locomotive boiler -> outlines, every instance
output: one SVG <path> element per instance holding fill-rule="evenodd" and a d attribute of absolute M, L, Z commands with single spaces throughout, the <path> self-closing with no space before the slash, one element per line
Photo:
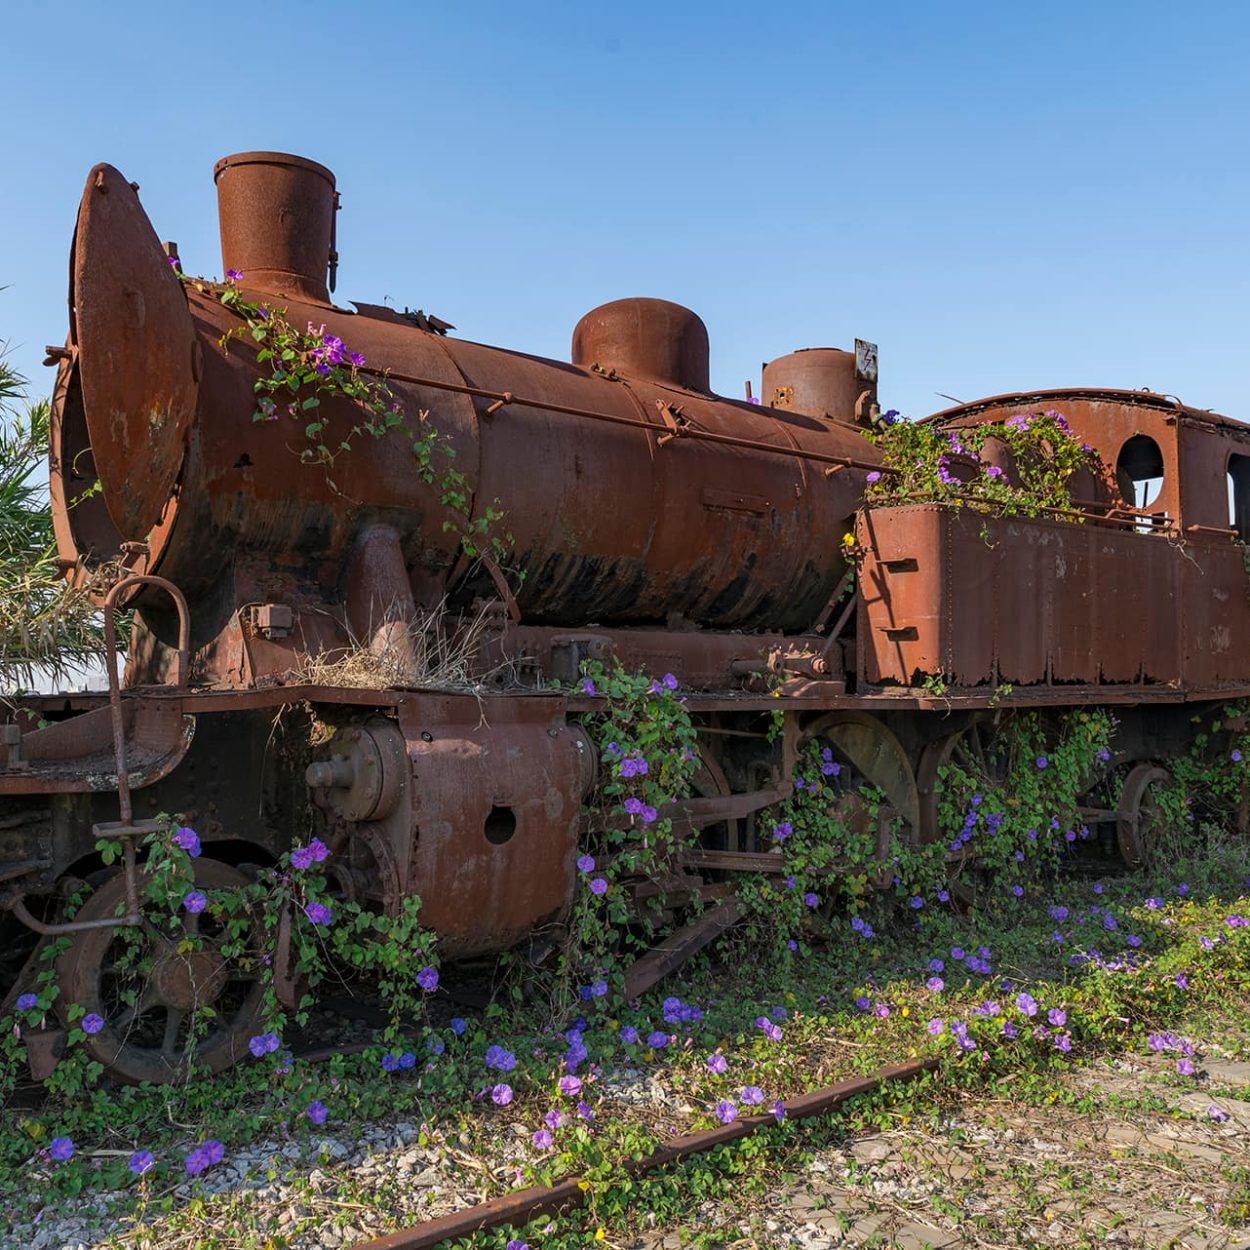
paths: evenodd
<path fill-rule="evenodd" d="M 451 957 L 499 951 L 560 920 L 572 901 L 583 808 L 605 768 L 580 720 L 601 705 L 577 680 L 587 659 L 672 675 L 684 689 L 701 741 L 696 793 L 666 810 L 692 848 L 674 867 L 685 893 L 722 901 L 680 932 L 679 948 L 695 949 L 736 917 L 720 878 L 776 868 L 755 830 L 787 792 L 800 749 L 817 738 L 837 757 L 851 815 L 874 820 L 883 855 L 892 826 L 921 841 L 936 838 L 940 769 L 960 747 L 992 733 L 1005 708 L 1116 704 L 1121 713 L 1115 766 L 1129 772 L 1118 807 L 1103 813 L 1130 858 L 1141 853 L 1140 817 L 1195 704 L 1250 693 L 1250 605 L 1240 543 L 1250 532 L 1250 429 L 1152 393 L 1079 390 L 999 397 L 930 417 L 951 430 L 1040 406 L 1063 408 L 1074 431 L 1117 470 L 1114 484 L 1090 479 L 1070 514 L 986 519 L 940 505 L 865 507 L 865 482 L 884 468 L 868 432 L 878 420 L 876 348 L 801 350 L 764 366 L 760 404 L 710 392 L 708 332 L 694 312 L 659 299 L 621 299 L 592 310 L 574 327 L 568 363 L 452 338 L 438 319 L 377 304 L 336 304 L 338 198 L 332 173 L 303 157 L 251 151 L 216 164 L 223 265 L 240 300 L 344 344 L 405 419 L 310 458 L 304 410 L 257 409 L 257 379 L 267 374 L 221 284 L 188 278 L 174 244 L 160 242 L 130 181 L 107 164 L 90 171 L 72 241 L 69 337 L 57 349 L 50 469 L 58 545 L 67 577 L 103 587 L 134 615 L 122 690 L 14 702 L 0 760 L 0 916 L 29 939 L 0 989 L 12 1003 L 48 941 L 65 934 L 63 1000 L 95 1005 L 107 1026 L 84 1044 L 121 1080 L 169 1079 L 186 1057 L 181 1019 L 199 1003 L 218 1002 L 218 1022 L 197 1058 L 219 1068 L 242 1054 L 256 1017 L 256 994 L 219 960 L 165 961 L 141 1029 L 110 996 L 107 953 L 114 927 L 134 911 L 133 833 L 174 812 L 203 839 L 205 881 L 236 881 L 313 831 L 331 846 L 330 873 L 341 895 L 392 915 L 411 893 Z M 465 682 L 438 682 L 422 669 L 421 634 L 464 640 Z M 358 651 L 387 659 L 399 676 L 383 685 L 337 681 L 326 661 Z M 362 423 L 357 401 L 329 394 L 315 412 L 318 429 L 348 432 Z M 99 862 L 94 846 L 101 826 L 120 834 L 130 857 L 121 872 Z M 56 918 L 67 888 L 85 882 L 94 893 L 68 926 Z M 418 455 L 418 427 L 455 472 L 455 490 Z M 662 961 L 641 967 L 627 987 L 637 993 L 663 971 Z M 864 783 L 884 797 L 874 815 L 854 807 Z M 501 554 L 463 537 L 507 531 Z M 1137 487 L 1161 479 L 1163 493 L 1146 504 Z"/>

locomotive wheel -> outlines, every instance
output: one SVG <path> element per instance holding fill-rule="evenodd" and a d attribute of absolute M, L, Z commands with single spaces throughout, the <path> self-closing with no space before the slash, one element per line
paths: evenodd
<path fill-rule="evenodd" d="M 920 844 L 926 845 L 941 838 L 939 817 L 940 771 L 953 762 L 985 776 L 989 785 L 1005 780 L 1010 771 L 1012 761 L 1002 738 L 995 731 L 995 726 L 987 720 L 975 719 L 961 729 L 932 742 L 922 750 L 917 771 L 917 786 L 919 798 L 918 832 Z"/>
<path fill-rule="evenodd" d="M 250 968 L 228 960 L 219 952 L 225 936 L 221 923 L 205 913 L 183 912 L 180 923 L 163 927 L 147 922 L 142 929 L 104 928 L 75 933 L 67 950 L 56 960 L 60 993 L 56 1007 L 64 1020 L 71 1004 L 104 1018 L 104 1028 L 81 1043 L 91 1058 L 101 1063 L 109 1075 L 128 1083 L 167 1083 L 189 1078 L 195 1069 L 222 1070 L 244 1056 L 259 1019 L 262 997 L 258 969 L 262 954 L 259 932 L 253 930 Z M 125 899 L 124 876 L 119 872 L 106 880 L 84 903 L 76 918 L 83 921 L 116 917 Z M 248 883 L 246 875 L 220 861 L 195 861 L 195 885 L 202 890 L 235 889 Z M 197 1016 L 208 1028 L 196 1036 Z M 186 949 L 187 938 L 195 940 L 195 948 Z"/>
<path fill-rule="evenodd" d="M 887 803 L 904 819 L 914 839 L 919 822 L 920 800 L 915 776 L 906 752 L 896 736 L 876 717 L 866 713 L 844 712 L 822 716 L 804 730 L 802 742 L 819 739 L 829 744 L 843 768 L 834 787 L 854 794 L 863 783 L 881 790 Z"/>
<path fill-rule="evenodd" d="M 1117 820 L 1117 839 L 1120 855 L 1128 868 L 1135 869 L 1149 862 L 1157 851 L 1160 837 L 1166 826 L 1165 816 L 1157 804 L 1152 793 L 1153 787 L 1165 785 L 1171 780 L 1170 773 L 1162 767 L 1147 763 L 1137 763 L 1129 772 L 1122 787 Z"/>

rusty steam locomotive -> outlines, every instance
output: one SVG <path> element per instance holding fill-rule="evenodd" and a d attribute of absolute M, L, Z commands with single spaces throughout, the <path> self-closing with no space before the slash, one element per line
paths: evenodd
<path fill-rule="evenodd" d="M 271 301 L 358 348 L 408 412 L 422 412 L 454 450 L 470 517 L 504 508 L 517 580 L 464 553 L 448 502 L 416 471 L 403 433 L 359 440 L 328 475 L 296 457 L 284 427 L 254 420 L 256 360 L 218 344 L 238 323 L 212 290 L 182 281 L 127 180 L 107 164 L 90 171 L 72 243 L 69 340 L 49 354 L 57 367 L 50 467 L 59 550 L 70 578 L 112 564 L 120 577 L 107 602 L 134 610 L 123 690 L 19 700 L 41 723 L 6 712 L 0 756 L 0 924 L 29 935 L 0 990 L 11 1005 L 46 941 L 66 934 L 62 1001 L 92 1004 L 107 1023 L 86 1045 L 115 1077 L 164 1080 L 177 1068 L 184 1012 L 223 993 L 232 975 L 211 952 L 162 962 L 140 1007 L 156 1027 L 123 1028 L 108 989 L 109 942 L 135 901 L 134 835 L 161 813 L 182 813 L 204 841 L 199 880 L 227 886 L 313 828 L 334 847 L 330 872 L 343 895 L 391 912 L 412 892 L 451 956 L 507 949 L 570 905 L 583 799 L 596 786 L 601 764 L 578 719 L 597 706 L 575 681 L 587 658 L 675 675 L 687 693 L 702 747 L 696 793 L 667 814 L 704 838 L 679 867 L 691 892 L 718 875 L 769 867 L 754 836 L 758 815 L 785 795 L 801 745 L 820 736 L 854 779 L 870 781 L 916 840 L 935 838 L 938 771 L 963 742 L 990 733 L 1003 708 L 1118 705 L 1117 760 L 1131 769 L 1112 822 L 1131 858 L 1139 813 L 1195 703 L 1250 694 L 1250 602 L 1239 540 L 1250 540 L 1250 428 L 1151 393 L 1079 390 L 997 397 L 930 417 L 950 427 L 1001 419 L 1028 406 L 1054 406 L 1117 473 L 1123 500 L 1091 480 L 1079 516 L 976 518 L 936 505 L 864 507 L 865 480 L 881 459 L 862 431 L 876 418 L 876 349 L 796 351 L 763 367 L 761 404 L 710 393 L 707 330 L 694 312 L 657 299 L 622 299 L 591 311 L 574 328 L 570 363 L 446 337 L 437 321 L 378 305 L 333 303 L 337 197 L 331 172 L 300 157 L 252 151 L 216 166 L 224 263 L 251 299 Z M 365 688 L 308 681 L 308 659 L 354 646 L 404 650 L 418 619 L 478 622 L 477 689 Z M 257 1005 L 246 989 L 229 998 L 199 1056 L 219 1068 L 244 1052 Z M 93 848 L 101 825 L 127 844 L 125 868 L 105 869 Z M 70 925 L 58 919 L 67 882 L 95 886 Z M 720 909 L 686 936 L 695 945 L 728 920 Z M 1162 493 L 1144 509 L 1133 484 L 1160 478 Z M 326 421 L 355 420 L 347 398 L 330 401 Z M 863 552 L 854 587 L 847 547 Z"/>

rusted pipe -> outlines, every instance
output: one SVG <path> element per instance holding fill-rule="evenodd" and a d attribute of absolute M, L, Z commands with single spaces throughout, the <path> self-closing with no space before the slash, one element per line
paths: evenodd
<path fill-rule="evenodd" d="M 499 392 L 469 385 L 421 377 L 361 365 L 357 372 L 375 375 L 385 381 L 393 381 L 421 387 L 441 390 L 494 401 L 486 410 L 489 416 L 501 405 L 509 404 L 636 428 L 663 438 L 672 438 L 675 434 L 670 428 L 631 418 L 537 399 L 520 397 L 510 392 Z M 842 467 L 856 468 L 888 474 L 897 474 L 897 470 L 871 462 L 793 447 L 771 444 L 684 426 L 680 429 L 680 438 L 711 442 Z"/>
<path fill-rule="evenodd" d="M 587 1196 L 578 1179 L 566 1179 L 549 1187 L 537 1186 L 513 1192 L 465 1210 L 357 1244 L 354 1250 L 431 1250 L 445 1240 L 469 1238 L 476 1233 L 506 1225 L 522 1225 L 536 1218 L 580 1206 Z M 886 1083 L 913 1079 L 938 1066 L 936 1057 L 887 1067 L 865 1077 L 853 1078 L 782 1103 L 787 1118 L 800 1119 L 824 1114 L 855 1097 L 873 1091 Z M 746 1116 L 721 1127 L 679 1137 L 641 1160 L 625 1160 L 621 1170 L 634 1177 L 745 1137 L 776 1121 L 773 1114 Z"/>
<path fill-rule="evenodd" d="M 39 935 L 52 936 L 76 933 L 97 929 L 120 927 L 135 927 L 143 923 L 143 916 L 135 911 L 126 916 L 89 921 L 48 924 L 34 918 L 25 905 L 25 894 L 15 898 L 7 907 L 21 923 Z"/>
<path fill-rule="evenodd" d="M 181 590 L 166 579 L 152 575 L 131 575 L 118 581 L 109 591 L 103 603 L 105 668 L 107 676 L 121 827 L 134 826 L 126 753 L 125 731 L 119 680 L 116 669 L 116 633 L 115 610 L 118 599 L 127 591 L 138 585 L 152 585 L 165 590 L 173 600 L 179 618 L 178 658 L 174 684 L 176 689 L 185 690 L 189 668 L 189 610 Z M 125 861 L 124 872 L 127 913 L 123 923 L 131 927 L 142 922 L 138 888 L 135 851 L 130 836 L 123 839 Z M 56 926 L 57 932 L 75 932 L 83 929 L 81 924 L 74 927 Z"/>

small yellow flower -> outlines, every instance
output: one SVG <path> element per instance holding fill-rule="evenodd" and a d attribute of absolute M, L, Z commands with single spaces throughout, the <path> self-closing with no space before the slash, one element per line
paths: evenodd
<path fill-rule="evenodd" d="M 581 1179 L 578 1183 L 578 1188 L 584 1192 L 588 1191 L 590 1187 L 589 1182 Z"/>
<path fill-rule="evenodd" d="M 905 1017 L 909 1016 L 910 1012 L 909 1006 L 904 1006 L 901 1011 L 902 1016 Z"/>
<path fill-rule="evenodd" d="M 594 1236 L 596 1241 L 603 1241 L 606 1237 L 606 1233 L 604 1227 L 598 1227 Z"/>

